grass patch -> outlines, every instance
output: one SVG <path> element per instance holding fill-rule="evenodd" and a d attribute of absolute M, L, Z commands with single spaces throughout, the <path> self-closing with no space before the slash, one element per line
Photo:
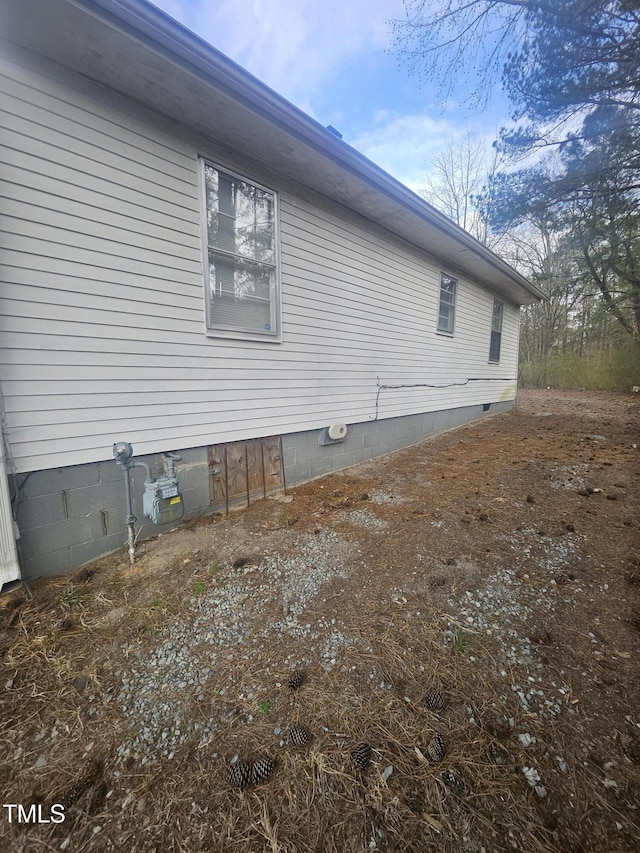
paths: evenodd
<path fill-rule="evenodd" d="M 471 637 L 465 630 L 457 626 L 452 630 L 451 647 L 454 654 L 462 654 L 468 652 L 471 646 Z"/>
<path fill-rule="evenodd" d="M 94 598 L 94 594 L 84 587 L 69 587 L 64 591 L 60 597 L 59 602 L 63 610 L 68 611 L 75 609 L 82 609 Z"/>

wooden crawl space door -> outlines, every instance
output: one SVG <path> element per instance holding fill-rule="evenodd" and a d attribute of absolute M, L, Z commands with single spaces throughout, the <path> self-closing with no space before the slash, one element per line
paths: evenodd
<path fill-rule="evenodd" d="M 283 491 L 285 486 L 284 468 L 281 435 L 262 438 L 238 441 L 210 446 L 208 451 L 209 471 L 210 501 L 215 510 L 229 512 L 229 509 L 241 508 L 276 492 Z"/>

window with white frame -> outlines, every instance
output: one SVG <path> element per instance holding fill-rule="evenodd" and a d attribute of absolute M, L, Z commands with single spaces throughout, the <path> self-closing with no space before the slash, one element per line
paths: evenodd
<path fill-rule="evenodd" d="M 439 306 L 437 330 L 444 333 L 453 334 L 454 328 L 457 280 L 443 273 L 442 272 L 441 277 Z"/>
<path fill-rule="evenodd" d="M 503 303 L 494 299 L 493 308 L 491 330 L 489 362 L 499 362 L 500 358 L 503 312 Z"/>
<path fill-rule="evenodd" d="M 204 163 L 204 179 L 206 215 L 207 330 L 239 337 L 258 337 L 273 338 L 278 336 L 278 288 L 276 234 L 276 196 L 274 192 L 208 163 Z"/>

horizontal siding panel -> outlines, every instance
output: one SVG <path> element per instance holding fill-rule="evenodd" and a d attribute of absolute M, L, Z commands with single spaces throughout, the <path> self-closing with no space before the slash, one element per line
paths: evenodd
<path fill-rule="evenodd" d="M 15 394 L 5 409 L 15 415 L 12 424 L 19 425 L 45 424 L 53 421 L 61 423 L 76 419 L 78 406 L 84 408 L 87 419 L 98 420 L 104 417 L 105 410 L 109 411 L 109 417 L 118 417 L 118 407 L 134 406 L 145 412 L 154 412 L 158 417 L 167 412 L 174 414 L 178 405 L 188 410 L 213 412 L 218 420 L 222 414 L 214 408 L 226 400 L 241 401 L 260 401 L 266 397 L 277 401 L 282 387 L 281 380 L 271 378 L 260 383 L 248 384 L 239 391 L 236 383 L 230 380 L 222 381 L 219 388 L 213 389 L 203 382 L 196 391 L 192 382 L 189 390 L 179 387 L 171 391 L 171 400 L 167 400 L 165 386 L 139 390 L 131 383 L 124 383 L 119 392 L 96 393 L 96 386 L 85 394 L 77 393 L 71 396 L 52 413 L 40 404 L 43 396 Z M 317 398 L 322 409 L 330 410 L 330 403 L 337 397 L 348 399 L 354 394 L 365 400 L 375 399 L 377 391 L 374 377 L 355 392 L 349 379 L 343 379 L 338 382 L 328 376 L 324 382 L 316 380 L 311 386 L 305 382 L 292 380 L 288 387 L 289 392 L 299 399 L 310 397 Z"/>
<path fill-rule="evenodd" d="M 292 326 L 296 321 L 303 335 L 316 333 L 323 334 L 325 339 L 334 339 L 337 345 L 344 341 L 356 350 L 362 345 L 368 346 L 373 344 L 382 351 L 388 345 L 394 348 L 410 350 L 421 344 L 428 330 L 424 323 L 406 321 L 403 324 L 401 318 L 388 318 L 381 312 L 372 314 L 344 312 L 340 313 L 322 311 L 320 307 L 311 317 L 307 311 L 299 309 L 295 311 L 292 306 L 288 313 Z M 353 317 L 350 324 L 349 316 Z"/>
<path fill-rule="evenodd" d="M 147 289 L 128 288 L 123 282 L 119 289 L 112 286 L 107 287 L 100 281 L 93 282 L 95 292 L 89 294 L 82 286 L 66 292 L 44 286 L 44 281 L 38 279 L 27 284 L 13 282 L 8 270 L 4 290 L 5 298 L 18 303 L 23 301 L 33 303 L 33 317 L 46 316 L 39 313 L 38 303 L 75 306 L 110 311 L 117 305 L 118 313 L 116 320 L 119 325 L 134 325 L 136 315 L 145 316 L 149 311 L 149 303 L 153 302 L 153 311 L 162 315 L 190 318 L 197 312 L 197 319 L 202 319 L 203 294 L 200 288 L 194 288 L 182 298 L 180 307 L 165 304 L 162 293 Z M 412 336 L 419 345 L 429 327 L 416 316 L 410 328 L 407 319 L 403 324 L 402 317 L 389 317 L 388 313 L 380 311 L 360 313 L 355 323 L 332 307 L 328 310 L 323 310 L 318 306 L 310 318 L 307 303 L 296 304 L 289 302 L 287 309 L 288 324 L 294 325 L 296 320 L 307 331 L 312 318 L 313 324 L 312 333 L 323 328 L 330 330 L 334 341 L 339 344 L 341 334 L 350 345 L 358 346 L 358 335 L 365 344 L 372 344 L 374 336 L 378 346 L 388 340 L 409 350 Z M 20 316 L 20 310 L 14 310 L 8 305 L 7 314 Z"/>
<path fill-rule="evenodd" d="M 322 281 L 323 276 L 331 290 L 339 292 L 339 285 L 347 277 L 353 284 L 353 297 L 366 299 L 377 281 L 385 284 L 379 293 L 389 300 L 394 296 L 403 304 L 408 304 L 413 299 L 420 299 L 426 292 L 433 293 L 432 288 L 440 278 L 431 271 L 414 269 L 413 265 L 386 264 L 384 255 L 379 246 L 373 246 L 368 254 L 360 258 L 346 249 L 328 244 L 323 252 L 313 252 L 305 239 L 283 235 L 283 268 L 299 274 L 310 281 Z"/>
<path fill-rule="evenodd" d="M 358 306 L 372 310 L 389 309 L 402 314 L 406 319 L 408 307 L 434 310 L 437 304 L 432 292 L 424 281 L 409 294 L 404 289 L 404 279 L 396 273 L 393 278 L 384 278 L 377 269 L 355 271 L 346 267 L 337 272 L 308 261 L 308 264 L 291 264 L 286 267 L 286 274 L 282 276 L 285 284 L 292 283 L 292 299 L 303 299 L 308 296 L 313 296 L 315 300 L 323 300 L 337 308 L 342 304 Z"/>
<path fill-rule="evenodd" d="M 42 186 L 31 188 L 7 181 L 3 182 L 4 208 L 6 213 L 23 217 L 23 210 L 28 210 L 30 217 L 42 222 L 43 215 L 62 217 L 76 217 L 80 214 L 83 219 L 107 228 L 125 229 L 132 234 L 151 235 L 156 238 L 179 244 L 200 247 L 200 224 L 195 217 L 188 219 L 183 215 L 169 218 L 151 209 L 124 203 L 120 200 L 96 194 L 87 190 L 74 192 L 72 187 L 51 180 L 45 181 L 53 191 L 46 191 Z M 15 205 L 13 209 L 8 204 Z"/>
<path fill-rule="evenodd" d="M 424 280 L 425 270 L 418 260 L 412 261 L 410 257 L 403 258 L 391 245 L 389 252 L 383 250 L 379 241 L 372 240 L 360 247 L 356 242 L 351 246 L 349 232 L 337 234 L 326 228 L 327 224 L 325 220 L 319 220 L 315 234 L 296 224 L 287 228 L 283 226 L 282 231 L 288 252 L 301 264 L 306 260 L 311 261 L 311 270 L 319 260 L 324 267 L 336 271 L 351 269 L 361 274 L 364 269 L 374 270 L 389 281 L 400 275 L 410 280 L 414 279 L 419 283 Z M 435 279 L 437 275 L 430 274 Z"/>
<path fill-rule="evenodd" d="M 115 165 L 110 165 L 99 160 L 81 156 L 71 148 L 50 146 L 46 140 L 42 140 L 25 135 L 11 134 L 9 130 L 3 129 L 3 153 L 0 162 L 9 166 L 14 162 L 20 167 L 28 170 L 53 174 L 58 173 L 55 166 L 62 167 L 62 173 L 75 173 L 81 180 L 81 185 L 91 187 L 94 180 L 103 181 L 115 188 L 124 184 L 149 199 L 163 198 L 179 207 L 193 210 L 193 201 L 196 188 L 183 184 L 163 186 L 160 173 L 155 181 L 149 181 L 139 176 L 137 169 L 127 172 Z"/>
<path fill-rule="evenodd" d="M 173 231 L 171 241 L 167 235 L 164 240 L 157 234 L 155 229 L 148 229 L 149 234 L 142 231 L 135 232 L 115 225 L 108 225 L 81 215 L 70 215 L 59 212 L 49 213 L 42 207 L 38 207 L 6 198 L 3 202 L 3 212 L 0 218 L 0 229 L 9 234 L 14 233 L 32 236 L 36 234 L 49 241 L 61 243 L 71 239 L 76 245 L 88 248 L 96 245 L 109 247 L 109 250 L 122 252 L 124 248 L 131 254 L 133 245 L 135 251 L 162 258 L 168 257 L 178 264 L 192 261 L 199 251 L 200 243 L 194 235 L 177 240 Z"/>
<path fill-rule="evenodd" d="M 23 105 L 21 115 L 30 119 L 34 113 L 52 115 L 73 124 L 84 126 L 99 134 L 98 142 L 104 144 L 105 138 L 113 138 L 115 143 L 148 152 L 177 168 L 181 166 L 188 171 L 192 148 L 176 137 L 158 133 L 149 123 L 149 114 L 140 119 L 141 109 L 133 104 L 124 112 L 127 103 L 117 96 L 96 89 L 91 83 L 75 78 L 71 87 L 67 84 L 73 75 L 58 66 L 57 73 L 51 73 L 55 66 L 49 65 L 44 73 L 30 68 L 20 60 L 16 63 L 5 61 L 0 55 L 0 89 Z"/>
<path fill-rule="evenodd" d="M 227 416 L 242 417 L 246 411 L 247 400 L 259 401 L 268 413 L 277 413 L 282 410 L 282 404 L 277 397 L 265 401 L 264 392 L 240 396 L 230 391 L 207 403 L 195 404 L 182 404 L 179 408 L 165 403 L 153 406 L 137 405 L 137 418 L 142 421 L 172 425 L 177 429 L 182 427 L 186 421 L 191 425 L 225 423 Z M 72 410 L 57 411 L 54 420 L 46 418 L 42 412 L 25 414 L 15 420 L 13 427 L 20 430 L 21 438 L 27 438 L 31 429 L 36 436 L 44 427 L 47 435 L 53 435 L 55 429 L 58 436 L 73 434 L 79 436 L 90 435 L 104 435 L 104 430 L 125 429 L 128 418 L 123 415 L 120 401 L 114 398 L 109 406 L 104 405 L 83 417 L 82 423 L 78 423 L 77 411 L 74 418 Z M 313 410 L 319 414 L 353 404 L 357 407 L 365 407 L 375 402 L 375 394 L 362 392 L 354 396 L 352 391 L 347 389 L 340 393 L 335 389 L 323 395 L 318 393 L 313 394 Z M 307 391 L 298 398 L 298 403 L 292 407 L 287 406 L 287 411 L 295 422 L 308 413 L 311 394 Z M 224 412 L 219 411 L 224 405 Z"/>
<path fill-rule="evenodd" d="M 126 430 L 131 418 L 122 416 L 103 421 L 99 419 L 83 419 L 81 423 L 76 420 L 63 423 L 57 421 L 35 426 L 23 426 L 20 430 L 20 440 L 25 441 L 39 441 L 43 436 L 54 441 L 70 437 L 99 437 Z M 174 436 L 177 430 L 183 429 L 187 416 L 190 430 L 198 429 L 204 425 L 218 427 L 229 422 L 229 417 L 221 418 L 219 413 L 209 410 L 166 413 L 155 419 L 146 418 L 143 412 L 138 413 L 135 419 L 140 425 L 148 423 L 151 430 L 159 426 L 163 429 L 173 429 Z M 287 406 L 284 414 L 282 405 L 275 400 L 272 405 L 263 404 L 269 419 L 282 419 L 279 423 L 294 423 L 311 414 L 316 422 L 318 418 L 327 417 L 326 409 L 317 404 L 310 409 L 308 403 Z M 351 401 L 348 394 L 343 399 L 336 397 L 331 410 L 340 410 L 355 403 L 357 408 L 370 409 L 373 401 L 371 395 L 359 401 Z M 232 417 L 234 422 L 248 417 L 245 403 L 241 401 L 230 401 L 226 414 Z"/>
<path fill-rule="evenodd" d="M 50 351 L 68 351 L 68 339 L 78 340 L 78 346 L 90 352 L 107 350 L 142 355 L 164 355 L 168 358 L 175 352 L 205 358 L 233 359 L 239 363 L 246 361 L 254 365 L 267 361 L 272 364 L 303 361 L 309 369 L 315 363 L 329 359 L 335 364 L 343 365 L 349 361 L 361 361 L 370 356 L 378 366 L 400 356 L 406 364 L 407 357 L 431 356 L 433 352 L 426 341 L 419 341 L 413 349 L 406 348 L 403 343 L 390 339 L 389 347 L 384 347 L 382 339 L 364 339 L 358 347 L 354 332 L 350 339 L 338 340 L 333 329 L 327 329 L 325 334 L 310 334 L 303 326 L 287 334 L 285 344 L 269 344 L 270 350 L 265 354 L 265 345 L 260 342 L 233 341 L 206 336 L 202 311 L 193 316 L 193 322 L 172 323 L 173 314 L 162 317 L 152 308 L 140 320 L 113 312 L 109 316 L 85 314 L 71 317 L 65 309 L 56 310 L 56 329 L 54 333 L 48 308 L 37 304 L 29 318 L 16 314 L 12 316 L 9 310 L 0 319 L 0 327 L 5 335 L 34 336 L 38 339 L 47 338 Z M 32 348 L 28 336 L 17 349 Z"/>
<path fill-rule="evenodd" d="M 283 226 L 287 249 L 292 255 L 286 255 L 284 260 L 311 272 L 317 269 L 317 264 L 334 271 L 351 270 L 359 277 L 372 272 L 387 282 L 398 281 L 401 286 L 398 291 L 400 298 L 419 297 L 426 289 L 431 293 L 434 286 L 439 289 L 440 271 L 445 269 L 446 265 L 437 266 L 420 251 L 397 245 L 391 236 L 386 241 L 376 234 L 360 235 L 347 221 L 342 228 L 340 220 L 325 212 L 320 212 L 317 223 L 308 223 L 302 218 L 295 218 L 290 227 Z"/>
<path fill-rule="evenodd" d="M 93 311 L 80 305 L 68 306 L 59 303 L 29 303 L 29 324 L 40 322 L 40 328 L 51 327 L 52 323 L 75 324 L 83 324 L 91 329 L 95 335 L 100 332 L 100 327 L 120 328 L 123 332 L 134 333 L 138 326 L 148 329 L 169 333 L 174 329 L 192 333 L 202 327 L 197 311 L 189 312 L 184 310 L 182 319 L 169 313 L 164 316 L 160 313 L 156 313 L 155 306 L 150 306 L 149 312 L 144 315 L 139 313 L 134 318 L 119 310 L 107 310 Z M 21 300 L 4 299 L 3 304 L 4 316 L 0 322 L 9 329 L 11 328 L 9 321 L 12 316 L 19 321 L 25 310 L 25 303 Z M 123 328 L 123 318 L 127 319 L 129 326 Z"/>
<path fill-rule="evenodd" d="M 322 247 L 327 244 L 332 244 L 344 250 L 347 246 L 352 248 L 354 254 L 366 258 L 372 249 L 389 259 L 384 263 L 392 270 L 394 264 L 400 264 L 403 268 L 413 263 L 421 265 L 425 258 L 424 253 L 405 244 L 400 245 L 398 238 L 386 234 L 381 245 L 379 229 L 374 233 L 363 230 L 361 223 L 351 221 L 349 217 L 355 219 L 355 215 L 344 210 L 344 216 L 338 216 L 326 210 L 319 210 L 297 197 L 285 196 L 282 205 L 283 232 L 294 234 L 299 233 L 305 236 L 311 246 Z M 380 249 L 384 244 L 384 252 Z"/>
<path fill-rule="evenodd" d="M 343 297 L 334 301 L 328 299 L 326 294 L 314 296 L 314 309 L 310 311 L 310 301 L 317 292 L 314 288 L 303 287 L 301 278 L 290 282 L 291 290 L 284 301 L 290 321 L 306 322 L 312 325 L 318 323 L 327 326 L 333 325 L 339 332 L 340 326 L 355 327 L 364 325 L 371 330 L 369 334 L 375 336 L 397 330 L 403 334 L 413 327 L 417 333 L 423 333 L 430 329 L 428 322 L 435 314 L 435 306 L 429 311 L 427 305 L 416 301 L 413 305 L 413 313 L 403 312 L 394 300 L 383 301 L 375 292 L 371 292 L 368 299 L 348 301 Z M 346 278 L 342 283 L 343 291 L 351 289 L 351 282 Z"/>
<path fill-rule="evenodd" d="M 180 444 L 176 443 L 176 429 L 162 425 L 144 423 L 136 418 L 129 418 L 126 422 L 126 429 L 113 431 L 102 436 L 89 437 L 79 446 L 77 437 L 61 436 L 56 442 L 63 456 L 70 460 L 67 464 L 79 464 L 90 461 L 108 460 L 112 458 L 111 446 L 114 440 L 125 438 L 133 444 L 137 454 L 160 452 L 169 448 L 183 449 L 235 440 L 241 435 L 245 439 L 317 428 L 326 424 L 327 410 L 309 414 L 304 422 L 293 423 L 288 413 L 257 424 L 254 418 L 248 417 L 232 422 L 228 420 L 221 425 L 207 424 L 192 427 L 180 433 Z M 19 456 L 25 459 L 25 470 L 36 470 L 47 465 L 47 460 L 50 454 L 49 437 L 22 446 L 20 442 L 11 442 Z M 421 400 L 413 407 L 401 406 L 396 415 L 402 415 L 447 409 L 452 405 L 451 399 L 445 396 L 440 399 Z M 463 395 L 453 404 L 462 406 L 477 404 L 498 399 L 495 390 L 491 394 L 479 392 L 472 398 Z M 352 423 L 374 420 L 373 403 L 347 422 Z M 341 414 L 338 408 L 334 407 L 331 412 L 332 417 L 340 418 Z M 379 420 L 395 415 L 389 413 L 381 414 Z"/>
<path fill-rule="evenodd" d="M 102 268 L 89 267 L 82 276 L 77 275 L 80 265 L 73 265 L 74 275 L 61 276 L 50 270 L 34 270 L 6 264 L 0 266 L 0 276 L 4 282 L 2 291 L 7 297 L 23 299 L 27 301 L 45 301 L 45 293 L 38 293 L 41 289 L 48 292 L 53 300 L 60 303 L 63 298 L 75 299 L 75 294 L 93 296 L 103 296 L 107 294 L 116 304 L 122 298 L 141 303 L 140 312 L 144 313 L 142 306 L 157 305 L 161 304 L 182 307 L 198 302 L 198 310 L 202 311 L 204 294 L 202 282 L 194 276 L 191 282 L 178 282 L 174 280 L 136 276 L 134 280 L 120 273 Z"/>
<path fill-rule="evenodd" d="M 128 401 L 125 395 L 105 395 L 86 412 L 86 421 L 108 424 L 112 421 L 129 421 L 122 413 L 126 404 L 136 405 L 137 418 L 152 423 L 165 422 L 167 417 L 175 417 L 177 404 L 183 417 L 182 427 L 187 416 L 196 413 L 207 413 L 206 421 L 220 428 L 228 422 L 220 410 L 221 404 L 233 403 L 230 410 L 242 415 L 247 409 L 229 393 L 220 395 L 215 399 L 202 402 L 178 402 L 178 394 L 172 395 L 171 405 L 165 402 L 147 403 L 146 398 Z M 324 419 L 333 419 L 335 408 L 348 406 L 351 413 L 354 403 L 360 410 L 370 408 L 372 417 L 378 390 L 374 384 L 369 389 L 354 396 L 352 391 L 346 389 L 342 394 L 329 388 L 313 393 L 313 407 L 309 407 L 309 389 L 300 387 L 298 399 L 304 402 L 304 416 L 308 415 L 310 408 L 318 414 L 313 424 L 317 427 Z M 52 424 L 72 425 L 72 431 L 80 436 L 85 434 L 78 423 L 77 410 L 78 405 L 86 406 L 86 397 L 76 398 L 73 406 L 55 411 L 55 420 L 47 419 L 41 410 L 21 411 L 12 418 L 12 428 L 16 435 L 25 427 L 46 428 Z M 509 381 L 498 383 L 484 383 L 482 387 L 471 389 L 472 394 L 480 395 L 480 402 L 497 400 L 509 386 Z M 399 404 L 403 409 L 407 403 L 407 396 L 385 391 L 379 397 L 379 408 L 381 417 L 388 417 L 391 410 Z M 437 389 L 427 389 L 414 397 L 414 404 L 418 405 L 418 411 L 423 411 L 422 404 L 428 399 L 432 401 L 438 396 Z M 265 393 L 259 389 L 245 395 L 244 400 L 261 402 Z M 469 404 L 468 391 L 462 395 L 463 405 Z M 275 404 L 267 408 L 279 409 Z"/>
<path fill-rule="evenodd" d="M 215 380 L 220 376 L 218 372 L 232 360 L 240 376 L 257 369 L 278 372 L 301 369 L 309 372 L 310 380 L 325 364 L 334 371 L 337 379 L 354 367 L 386 376 L 428 375 L 445 377 L 477 371 L 479 359 L 483 354 L 488 360 L 488 341 L 483 340 L 477 353 L 466 351 L 465 356 L 452 361 L 447 357 L 450 350 L 443 348 L 441 358 L 434 357 L 434 351 L 425 344 L 412 350 L 400 347 L 395 351 L 372 346 L 356 353 L 347 344 L 337 347 L 328 336 L 323 342 L 323 350 L 317 340 L 305 342 L 307 349 L 276 347 L 265 368 L 265 359 L 256 356 L 256 351 L 243 348 L 233 351 L 226 347 L 224 342 L 201 335 L 202 346 L 179 345 L 174 343 L 170 330 L 170 319 L 148 318 L 146 332 L 156 332 L 156 343 L 147 346 L 136 338 L 135 326 L 130 329 L 131 341 L 125 341 L 116 348 L 108 337 L 97 337 L 85 347 L 81 336 L 74 337 L 78 342 L 78 350 L 54 348 L 58 339 L 53 335 L 49 349 L 42 346 L 43 335 L 33 335 L 26 322 L 18 317 L 26 330 L 20 333 L 2 331 L 8 343 L 0 352 L 0 363 L 15 364 L 71 367 L 75 365 L 102 367 L 106 369 L 128 365 L 135 369 L 145 370 L 151 362 L 159 371 L 183 371 L 186 380 L 190 371 L 216 371 Z M 163 326 L 167 332 L 164 343 L 157 343 L 157 330 Z M 22 337 L 21 346 L 10 347 L 10 335 Z M 38 340 L 37 344 L 30 345 L 30 337 Z M 52 324 L 41 320 L 41 328 Z M 2 324 L 9 326 L 7 317 Z"/>
<path fill-rule="evenodd" d="M 54 195 L 60 191 L 68 198 L 76 198 L 80 204 L 86 199 L 100 199 L 111 209 L 129 208 L 154 212 L 160 217 L 171 217 L 181 222 L 198 223 L 200 217 L 192 199 L 188 197 L 168 198 L 155 192 L 143 192 L 138 181 L 129 179 L 126 184 L 89 172 L 83 172 L 64 164 L 57 164 L 48 159 L 27 155 L 22 151 L 0 147 L 0 176 L 6 185 L 16 184 L 27 190 L 50 192 Z"/>
<path fill-rule="evenodd" d="M 59 381 L 64 383 L 69 392 L 75 391 L 76 382 L 86 381 L 87 390 L 93 390 L 90 383 L 110 383 L 111 390 L 124 388 L 124 382 L 129 382 L 134 389 L 138 383 L 143 388 L 145 380 L 163 382 L 169 391 L 172 382 L 180 384 L 184 381 L 186 387 L 193 380 L 188 378 L 188 373 L 199 371 L 213 383 L 219 380 L 235 379 L 242 383 L 248 378 L 259 381 L 278 374 L 282 383 L 282 391 L 289 399 L 288 384 L 290 378 L 312 374 L 318 377 L 333 377 L 337 367 L 342 367 L 343 362 L 336 359 L 315 367 L 310 361 L 290 362 L 283 366 L 279 374 L 275 365 L 264 367 L 264 362 L 247 360 L 245 369 L 231 360 L 225 360 L 207 367 L 191 367 L 186 372 L 182 366 L 171 367 L 171 363 L 153 367 L 148 361 L 143 365 L 137 364 L 121 365 L 116 368 L 111 365 L 65 365 L 63 371 L 59 365 L 48 364 L 34 365 L 7 365 L 5 372 L 7 381 L 16 380 L 19 373 L 20 380 L 25 382 L 42 380 L 46 382 Z M 349 369 L 340 369 L 342 379 L 350 380 L 356 384 L 363 379 L 370 380 L 372 371 L 367 367 L 359 368 L 355 365 Z"/>
<path fill-rule="evenodd" d="M 24 310 L 24 303 L 31 303 L 32 317 L 52 317 L 49 307 L 73 309 L 64 319 L 75 317 L 77 323 L 81 318 L 90 323 L 107 323 L 122 326 L 124 317 L 134 326 L 137 322 L 136 317 L 148 317 L 150 312 L 149 303 L 153 304 L 153 316 L 164 317 L 200 322 L 202 312 L 202 299 L 195 294 L 190 298 L 184 296 L 180 305 L 168 305 L 159 299 L 152 303 L 153 293 L 146 303 L 141 299 L 136 301 L 122 297 L 115 299 L 110 292 L 105 293 L 88 294 L 81 291 L 67 292 L 50 289 L 43 286 L 26 286 L 13 283 L 6 283 L 3 287 L 7 315 L 21 316 Z"/>
<path fill-rule="evenodd" d="M 47 143 L 51 159 L 57 162 L 56 150 L 63 151 L 70 150 L 85 164 L 96 163 L 112 169 L 124 176 L 132 175 L 159 191 L 166 188 L 178 194 L 184 193 L 186 181 L 174 172 L 184 172 L 189 182 L 193 181 L 194 171 L 183 170 L 156 157 L 149 152 L 145 152 L 119 142 L 113 151 L 101 144 L 107 138 L 96 133 L 96 142 L 85 142 L 81 137 L 88 134 L 86 128 L 80 123 L 65 121 L 66 132 L 62 132 L 55 127 L 61 120 L 50 113 L 33 112 L 28 119 L 9 111 L 11 104 L 3 97 L 3 108 L 0 112 L 0 120 L 4 129 L 4 144 L 8 147 L 22 150 L 25 139 Z M 166 184 L 162 179 L 166 176 Z"/>
<path fill-rule="evenodd" d="M 193 291 L 204 292 L 200 266 L 189 271 L 171 269 L 170 279 L 167 276 L 166 267 L 155 268 L 148 264 L 139 266 L 136 270 L 118 268 L 115 261 L 109 265 L 109 260 L 98 255 L 96 259 L 103 261 L 99 265 L 63 258 L 57 258 L 44 254 L 36 254 L 32 251 L 7 249 L 2 252 L 0 267 L 0 274 L 11 282 L 28 284 L 37 281 L 47 282 L 47 286 L 60 290 L 75 290 L 75 283 L 82 282 L 81 287 L 88 288 L 85 292 L 93 292 L 96 284 L 117 287 L 126 281 L 128 288 L 134 291 L 150 290 L 156 293 L 172 292 L 189 294 Z"/>
<path fill-rule="evenodd" d="M 260 342 L 232 341 L 206 336 L 204 326 L 203 308 L 200 299 L 184 300 L 182 311 L 163 304 L 160 299 L 145 312 L 140 310 L 141 302 L 135 302 L 136 313 L 120 313 L 121 300 L 109 300 L 110 308 L 92 313 L 90 309 L 74 310 L 77 305 L 90 305 L 90 298 L 75 298 L 45 303 L 40 300 L 31 301 L 30 317 L 22 317 L 25 309 L 21 299 L 7 300 L 0 326 L 5 333 L 49 335 L 51 349 L 67 349 L 66 338 L 91 338 L 120 341 L 118 351 L 146 353 L 150 351 L 146 342 L 160 344 L 163 352 L 174 346 L 192 348 L 195 356 L 199 347 L 206 348 L 206 352 L 241 359 L 264 358 L 264 345 Z M 280 359 L 292 360 L 319 357 L 325 358 L 334 352 L 340 361 L 350 354 L 354 358 L 365 358 L 367 353 L 377 356 L 376 362 L 401 355 L 414 357 L 434 355 L 441 356 L 454 352 L 458 347 L 456 340 L 435 335 L 435 320 L 431 328 L 411 335 L 409 329 L 399 326 L 396 337 L 387 328 L 375 335 L 364 319 L 350 327 L 342 317 L 339 325 L 328 323 L 325 328 L 319 327 L 316 321 L 312 330 L 304 323 L 305 317 L 301 317 L 298 326 L 285 325 L 285 343 L 269 345 L 268 359 L 275 363 Z M 470 341 L 461 337 L 459 347 L 466 360 L 478 357 L 470 347 Z M 86 342 L 81 345 L 89 350 L 103 348 Z M 159 339 L 154 330 L 172 333 Z M 142 344 L 137 347 L 128 340 L 133 337 Z M 52 330 L 51 318 L 56 320 L 56 331 Z M 481 346 L 488 338 L 488 333 L 480 339 Z M 71 312 L 63 306 L 70 302 Z M 31 346 L 26 340 L 22 346 Z M 184 322 L 174 322 L 180 317 Z"/>
<path fill-rule="evenodd" d="M 97 240 L 84 235 L 75 235 L 71 243 L 70 235 L 51 227 L 46 230 L 47 237 L 40 233 L 40 227 L 24 221 L 13 221 L 14 230 L 5 230 L 3 241 L 9 250 L 31 254 L 36 254 L 73 263 L 83 263 L 98 267 L 116 268 L 134 275 L 139 272 L 144 275 L 152 273 L 168 275 L 174 270 L 199 274 L 202 268 L 200 256 L 189 259 L 175 257 L 167 253 L 151 252 L 132 246 L 103 239 Z M 0 233 L 6 223 L 2 222 L 7 218 L 0 216 Z"/>
<path fill-rule="evenodd" d="M 88 366 L 99 365 L 114 367 L 138 362 L 141 356 L 152 358 L 159 367 L 181 368 L 185 369 L 185 378 L 189 378 L 189 371 L 201 369 L 212 370 L 232 358 L 237 363 L 239 371 L 253 370 L 256 361 L 249 353 L 236 357 L 203 335 L 204 345 L 196 347 L 175 344 L 167 337 L 166 344 L 156 343 L 145 346 L 144 342 L 136 341 L 125 342 L 116 350 L 109 338 L 100 338 L 93 341 L 77 338 L 79 347 L 76 351 L 69 349 L 63 350 L 43 347 L 42 336 L 38 336 L 38 344 L 30 345 L 30 333 L 21 334 L 20 346 L 11 343 L 19 336 L 2 334 L 6 340 L 4 348 L 0 350 L 0 364 L 16 363 L 38 365 L 45 362 L 51 365 L 68 366 L 80 364 Z M 386 373 L 403 371 L 407 363 L 407 351 L 381 355 L 380 351 L 372 348 L 359 352 L 357 363 L 370 371 L 383 369 Z M 308 370 L 317 358 L 319 345 L 317 341 L 307 342 L 308 352 L 284 350 L 271 360 L 274 367 L 279 364 L 282 370 L 288 370 L 292 364 L 301 363 Z M 330 337 L 324 341 L 324 346 L 332 355 L 331 363 L 334 369 L 348 362 L 355 362 L 352 349 L 346 344 L 340 347 L 332 347 Z M 421 351 L 417 349 L 412 357 L 421 360 L 415 362 L 415 369 L 425 369 L 427 352 L 426 347 Z M 430 375 L 451 372 L 450 368 L 440 366 L 436 368 L 429 367 Z M 342 374 L 338 371 L 335 379 L 340 380 Z"/>

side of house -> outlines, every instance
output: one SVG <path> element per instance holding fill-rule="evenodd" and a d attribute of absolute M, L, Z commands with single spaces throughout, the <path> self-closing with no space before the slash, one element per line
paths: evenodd
<path fill-rule="evenodd" d="M 519 310 L 517 299 L 462 270 L 454 257 L 438 257 L 259 158 L 251 158 L 101 86 L 51 60 L 6 42 L 0 44 L 0 106 L 4 130 L 0 142 L 2 196 L 1 378 L 24 572 L 30 577 L 61 572 L 122 545 L 125 537 L 122 473 L 112 458 L 112 444 L 123 439 L 160 474 L 163 454 L 173 450 L 183 457 L 178 466 L 187 516 L 231 505 L 419 441 L 425 436 L 512 405 L 516 389 Z M 334 422 L 347 425 L 346 439 L 328 442 L 325 428 Z M 137 516 L 141 516 L 142 476 L 133 477 Z M 236 455 L 247 468 L 231 471 Z M 148 522 L 143 536 L 159 530 Z"/>

